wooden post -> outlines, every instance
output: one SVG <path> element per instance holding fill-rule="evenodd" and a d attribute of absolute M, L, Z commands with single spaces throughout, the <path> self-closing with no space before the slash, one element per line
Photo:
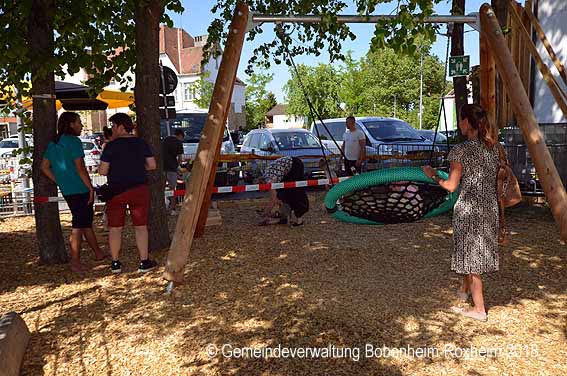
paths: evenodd
<path fill-rule="evenodd" d="M 509 93 L 516 117 L 534 164 L 543 189 L 551 208 L 552 213 L 559 228 L 562 240 L 567 242 L 567 194 L 544 140 L 528 97 L 509 51 L 506 47 L 506 42 L 493 10 L 485 3 L 480 9 L 480 13 L 482 33 L 491 49 L 497 64 L 497 68 Z"/>
<path fill-rule="evenodd" d="M 191 175 L 177 223 L 172 243 L 169 251 L 164 274 L 164 278 L 171 282 L 179 283 L 183 281 L 184 268 L 187 262 L 197 223 L 215 160 L 218 145 L 222 142 L 224 127 L 225 113 L 230 105 L 233 78 L 237 71 L 246 32 L 249 11 L 247 5 L 239 2 L 236 7 L 229 29 L 227 41 L 213 91 L 208 117 L 199 144 Z"/>
<path fill-rule="evenodd" d="M 496 73 L 495 62 L 485 37 L 480 32 L 480 41 L 479 45 L 480 49 L 480 104 L 487 112 L 488 118 L 491 124 L 496 124 Z"/>
<path fill-rule="evenodd" d="M 530 88 L 531 82 L 530 72 L 531 58 L 529 52 L 526 48 L 526 42 L 520 37 L 520 52 L 521 54 L 519 71 L 522 80 L 527 93 L 530 94 Z M 525 4 L 526 10 L 522 13 L 522 18 L 524 26 L 530 33 L 532 28 L 530 20 L 528 16 L 527 9 L 532 7 L 531 0 L 527 0 Z"/>
<path fill-rule="evenodd" d="M 217 151 L 215 157 L 215 162 L 213 165 L 210 177 L 208 183 L 200 213 L 198 220 L 197 225 L 194 236 L 195 238 L 199 238 L 203 236 L 207 222 L 208 215 L 210 204 L 211 206 L 212 192 L 214 185 L 216 176 L 216 172 L 222 144 L 222 140 L 218 146 Z M 223 124 L 223 128 L 226 123 L 230 109 L 231 100 L 234 88 L 234 84 L 236 79 L 236 70 L 233 79 L 230 93 L 229 104 L 225 111 Z"/>
<path fill-rule="evenodd" d="M 545 81 L 548 85 L 552 94 L 555 98 L 556 102 L 566 118 L 567 118 L 567 95 L 559 85 L 539 54 L 535 45 L 531 40 L 531 36 L 524 26 L 521 19 L 516 10 L 515 7 L 510 7 L 511 13 L 516 20 L 519 28 L 528 48 L 532 55 Z"/>

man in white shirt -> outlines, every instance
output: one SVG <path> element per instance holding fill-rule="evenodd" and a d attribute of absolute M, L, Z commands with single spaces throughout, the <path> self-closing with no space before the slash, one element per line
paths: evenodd
<path fill-rule="evenodd" d="M 346 117 L 346 131 L 343 136 L 343 142 L 342 149 L 345 155 L 345 159 L 344 163 L 347 174 L 351 176 L 354 175 L 354 170 L 360 174 L 362 165 L 365 158 L 366 137 L 362 131 L 356 128 L 355 118 L 352 116 Z"/>

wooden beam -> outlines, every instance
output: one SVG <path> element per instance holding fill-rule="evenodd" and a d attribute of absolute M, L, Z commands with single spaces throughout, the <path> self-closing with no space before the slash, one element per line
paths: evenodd
<path fill-rule="evenodd" d="M 520 50 L 521 56 L 520 60 L 519 73 L 527 93 L 530 93 L 531 79 L 530 75 L 531 57 L 529 52 L 526 47 L 526 43 L 523 39 L 525 38 L 520 38 Z M 526 11 L 523 11 L 522 18 L 523 24 L 526 29 L 531 32 L 532 28 L 530 20 Z M 526 9 L 531 7 L 531 0 L 527 0 L 525 5 Z"/>
<path fill-rule="evenodd" d="M 493 124 L 496 124 L 496 73 L 495 62 L 485 37 L 480 32 L 480 40 L 479 44 L 480 52 L 480 104 L 487 112 L 489 121 Z"/>
<path fill-rule="evenodd" d="M 495 15 L 489 5 L 485 4 L 480 8 L 481 30 L 492 51 L 497 64 L 497 68 L 511 97 L 515 115 L 533 161 L 539 178 L 553 215 L 560 231 L 561 239 L 567 242 L 567 194 L 560 178 L 549 151 L 545 144 L 542 132 L 538 124 L 527 94 L 524 88 L 517 69 L 514 65 L 510 52 L 506 47 L 506 42 Z"/>
<path fill-rule="evenodd" d="M 10 312 L 0 317 L 0 375 L 5 376 L 16 376 L 20 375 L 20 369 L 26 348 L 29 342 L 30 334 L 25 322 L 16 312 Z"/>
<path fill-rule="evenodd" d="M 530 7 L 526 6 L 525 11 L 530 21 L 542 43 L 546 49 L 549 55 L 557 69 L 564 83 L 567 85 L 567 76 L 564 67 L 560 61 L 557 57 L 539 22 L 533 13 Z"/>
<path fill-rule="evenodd" d="M 204 235 L 205 229 L 207 223 L 209 208 L 211 204 L 212 197 L 212 193 L 214 186 L 216 175 L 217 167 L 220 156 L 222 141 L 218 146 L 215 158 L 215 162 L 213 165 L 207 188 L 202 206 L 194 236 L 195 238 L 199 238 Z M 226 123 L 230 110 L 230 106 L 235 83 L 236 79 L 236 70 L 235 72 L 232 83 L 230 95 L 229 106 L 225 109 L 223 126 Z"/>
<path fill-rule="evenodd" d="M 510 7 L 511 13 L 516 20 L 520 31 L 526 42 L 528 49 L 531 53 L 545 81 L 548 85 L 552 94 L 554 97 L 565 118 L 567 118 L 567 102 L 566 104 L 567 95 L 558 84 L 547 66 L 543 61 L 535 45 L 531 40 L 531 37 L 529 33 L 525 28 L 519 15 L 514 7 Z"/>
<path fill-rule="evenodd" d="M 249 12 L 248 5 L 238 1 L 229 29 L 227 41 L 213 91 L 208 117 L 199 144 L 196 156 L 176 227 L 172 243 L 168 255 L 165 268 L 164 278 L 170 282 L 179 283 L 183 281 L 184 269 L 187 262 L 199 216 L 204 199 L 215 160 L 217 149 L 223 138 L 225 114 L 230 105 L 233 78 L 238 68 L 247 27 Z"/>

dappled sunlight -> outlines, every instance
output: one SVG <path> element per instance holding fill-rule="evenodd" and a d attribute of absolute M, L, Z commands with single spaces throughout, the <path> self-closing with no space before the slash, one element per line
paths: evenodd
<path fill-rule="evenodd" d="M 30 219 L 17 219 L 18 229 L 7 232 L 1 223 L 3 250 L 7 242 L 27 245 L 14 254 L 8 252 L 2 260 L 2 307 L 22 314 L 33 336 L 24 363 L 24 375 L 110 374 L 281 375 L 329 375 L 341 370 L 350 375 L 468 375 L 537 374 L 544 369 L 554 374 L 566 374 L 567 293 L 566 254 L 547 210 L 523 208 L 511 210 L 508 219 L 513 234 L 510 247 L 501 249 L 501 271 L 484 277 L 489 319 L 485 324 L 457 317 L 448 308 L 459 303 L 454 295 L 461 278 L 449 271 L 452 246 L 450 215 L 408 224 L 384 226 L 356 226 L 332 221 L 321 206 L 322 194 L 310 194 L 313 209 L 306 217 L 307 225 L 300 229 L 283 226 L 256 227 L 254 217 L 262 201 L 219 202 L 223 226 L 207 227 L 204 237 L 194 240 L 183 283 L 171 297 L 165 297 L 161 270 L 142 275 L 136 273 L 137 258 L 131 229 L 127 229 L 122 259 L 125 272 L 112 276 L 107 263 L 95 264 L 85 252 L 91 271 L 81 278 L 70 273 L 67 265 L 39 266 L 33 247 L 33 228 Z M 208 356 L 207 345 L 232 348 L 319 347 L 360 348 L 363 354 L 367 344 L 377 355 L 384 349 L 435 349 L 442 354 L 377 356 L 354 361 L 346 357 L 335 359 L 296 359 Z M 464 358 L 461 349 L 495 348 L 499 353 Z M 152 255 L 163 266 L 167 253 L 159 251 Z M 513 346 L 535 346 L 539 356 Z M 517 357 L 501 351 L 524 351 Z M 170 221 L 172 232 L 176 222 L 173 217 Z"/>

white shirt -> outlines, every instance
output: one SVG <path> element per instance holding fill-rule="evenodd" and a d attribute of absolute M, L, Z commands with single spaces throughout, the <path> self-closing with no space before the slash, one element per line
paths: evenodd
<path fill-rule="evenodd" d="M 346 159 L 353 161 L 355 161 L 359 159 L 361 152 L 361 147 L 359 141 L 361 140 L 365 140 L 365 136 L 363 132 L 359 129 L 355 129 L 355 131 L 351 131 L 347 129 L 343 136 L 344 147 L 344 151 Z"/>

